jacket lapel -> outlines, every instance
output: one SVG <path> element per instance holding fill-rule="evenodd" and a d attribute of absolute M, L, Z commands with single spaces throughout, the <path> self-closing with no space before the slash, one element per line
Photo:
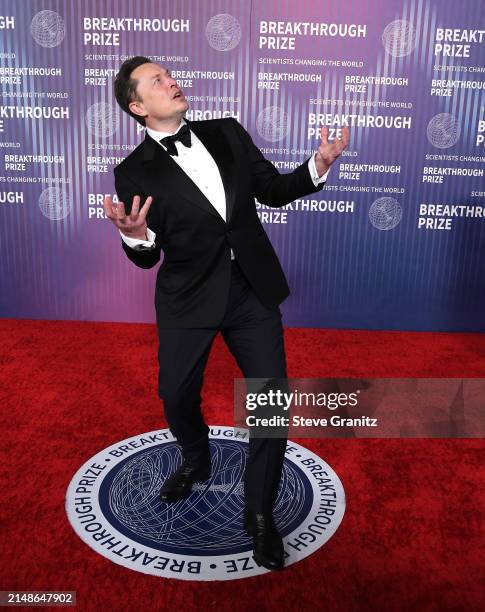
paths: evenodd
<path fill-rule="evenodd" d="M 146 185 L 145 189 L 148 195 L 154 192 L 172 193 L 174 197 L 181 195 L 207 212 L 221 218 L 218 212 L 192 179 L 187 175 L 168 152 L 147 133 L 144 142 L 144 160 Z M 236 191 L 236 177 L 234 156 L 225 136 L 219 127 L 215 127 L 211 121 L 191 121 L 185 119 L 189 127 L 203 143 L 215 161 L 219 169 L 224 187 L 226 199 L 226 224 L 230 219 L 233 211 Z"/>

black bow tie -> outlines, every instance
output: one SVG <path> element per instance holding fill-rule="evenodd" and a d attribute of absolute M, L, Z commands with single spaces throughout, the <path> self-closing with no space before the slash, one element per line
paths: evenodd
<path fill-rule="evenodd" d="M 167 147 L 168 153 L 171 155 L 178 155 L 177 149 L 175 145 L 175 141 L 179 140 L 187 147 L 191 147 L 191 136 L 189 128 L 187 124 L 184 124 L 178 131 L 177 133 L 168 136 L 161 139 L 160 142 Z"/>

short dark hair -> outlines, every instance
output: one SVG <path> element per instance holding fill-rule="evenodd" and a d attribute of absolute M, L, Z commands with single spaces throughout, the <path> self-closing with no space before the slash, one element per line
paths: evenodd
<path fill-rule="evenodd" d="M 114 95 L 120 107 L 142 125 L 145 126 L 145 118 L 134 113 L 130 110 L 129 105 L 132 101 L 142 101 L 136 90 L 138 83 L 137 79 L 132 78 L 131 74 L 137 67 L 146 63 L 150 63 L 153 61 L 147 57 L 141 56 L 136 56 L 124 61 L 120 68 L 115 78 L 114 85 Z"/>

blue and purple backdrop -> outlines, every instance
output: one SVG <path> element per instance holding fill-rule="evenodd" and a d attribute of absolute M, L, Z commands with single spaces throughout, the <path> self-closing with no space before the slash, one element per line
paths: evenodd
<path fill-rule="evenodd" d="M 246 127 L 263 153 L 282 172 L 289 172 L 318 148 L 320 127 L 329 126 L 332 140 L 346 124 L 351 128 L 351 145 L 332 167 L 324 190 L 277 210 L 255 204 L 286 271 L 293 294 L 282 305 L 286 325 L 343 328 L 461 331 L 485 331 L 484 211 L 485 207 L 485 13 L 483 0 L 354 0 L 241 2 L 237 0 L 128 1 L 0 0 L 0 271 L 0 316 L 25 318 L 155 322 L 153 299 L 156 268 L 145 271 L 134 266 L 123 253 L 118 232 L 103 215 L 104 194 L 115 195 L 112 169 L 144 138 L 143 128 L 117 107 L 112 86 L 117 69 L 128 56 L 144 55 L 172 70 L 189 100 L 189 120 L 234 116 Z"/>

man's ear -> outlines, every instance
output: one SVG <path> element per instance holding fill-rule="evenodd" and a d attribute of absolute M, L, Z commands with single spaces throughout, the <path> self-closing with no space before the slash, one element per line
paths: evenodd
<path fill-rule="evenodd" d="M 146 117 L 147 113 L 143 110 L 142 106 L 139 102 L 135 101 L 133 101 L 129 103 L 129 108 L 132 113 L 140 116 L 141 117 Z"/>

